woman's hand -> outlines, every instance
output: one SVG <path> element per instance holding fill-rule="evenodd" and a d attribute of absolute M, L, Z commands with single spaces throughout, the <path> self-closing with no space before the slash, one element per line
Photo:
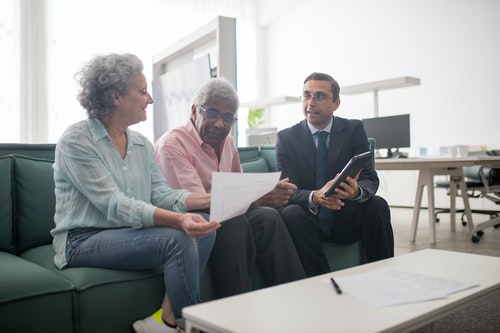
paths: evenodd
<path fill-rule="evenodd" d="M 211 233 L 220 227 L 220 223 L 213 221 L 207 222 L 201 215 L 193 213 L 180 213 L 174 212 L 160 208 L 157 208 L 154 213 L 154 224 L 158 226 L 170 227 L 182 230 L 191 237 L 202 237 Z"/>
<path fill-rule="evenodd" d="M 181 214 L 180 221 L 180 225 L 182 230 L 187 234 L 192 237 L 202 237 L 207 235 L 211 233 L 220 227 L 220 223 L 213 221 L 207 222 L 201 215 L 197 214 L 190 213 Z"/>

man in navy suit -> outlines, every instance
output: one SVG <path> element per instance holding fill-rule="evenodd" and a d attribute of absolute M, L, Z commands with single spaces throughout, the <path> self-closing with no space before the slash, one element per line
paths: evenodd
<path fill-rule="evenodd" d="M 321 241 L 330 241 L 342 244 L 349 244 L 359 240 L 364 253 L 364 261 L 370 262 L 394 256 L 394 240 L 388 204 L 383 198 L 375 195 L 379 185 L 379 180 L 372 160 L 367 164 L 358 175 L 353 178 L 349 177 L 333 195 L 326 198 L 323 194 L 351 157 L 369 150 L 369 145 L 362 121 L 342 118 L 333 115 L 340 105 L 339 93 L 340 89 L 338 84 L 330 75 L 322 73 L 313 73 L 305 79 L 301 99 L 305 119 L 299 123 L 278 133 L 276 147 L 277 168 L 282 172 L 281 178 L 289 178 L 290 182 L 296 184 L 298 188 L 281 212 L 303 263 L 307 276 L 312 276 L 327 273 L 330 269 L 325 255 L 321 247 Z M 326 131 L 326 179 L 317 184 L 317 163 L 317 151 L 319 131 Z"/>

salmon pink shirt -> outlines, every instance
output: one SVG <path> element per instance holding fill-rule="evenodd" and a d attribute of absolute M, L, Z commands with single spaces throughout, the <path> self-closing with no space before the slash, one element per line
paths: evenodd
<path fill-rule="evenodd" d="M 221 143 L 221 158 L 219 160 L 213 147 L 203 142 L 198 131 L 190 118 L 185 125 L 171 130 L 164 134 L 155 144 L 156 158 L 160 166 L 160 170 L 166 179 L 168 184 L 174 189 L 184 189 L 196 193 L 210 193 L 212 186 L 212 172 L 242 172 L 238 151 L 232 136 L 228 135 Z"/>

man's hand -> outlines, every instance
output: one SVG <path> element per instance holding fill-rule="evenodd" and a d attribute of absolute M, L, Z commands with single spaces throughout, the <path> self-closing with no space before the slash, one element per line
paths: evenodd
<path fill-rule="evenodd" d="M 275 207 L 282 206 L 286 205 L 292 194 L 297 190 L 297 186 L 295 184 L 289 183 L 289 178 L 284 179 L 280 180 L 274 189 L 257 200 L 253 203 L 254 205 Z"/>
<path fill-rule="evenodd" d="M 351 200 L 357 198 L 359 195 L 360 190 L 357 181 L 359 178 L 359 174 L 361 173 L 358 173 L 354 178 L 348 177 L 346 179 L 347 182 L 341 182 L 339 187 L 335 191 L 335 196 L 338 198 L 343 199 L 347 199 Z"/>
<path fill-rule="evenodd" d="M 317 205 L 325 207 L 332 210 L 340 210 L 344 205 L 344 200 L 356 199 L 359 195 L 359 187 L 357 181 L 359 178 L 359 173 L 353 178 L 347 176 L 346 182 L 341 182 L 339 188 L 335 189 L 334 194 L 328 197 L 325 197 L 324 194 L 331 186 L 335 179 L 333 179 L 328 182 L 319 190 L 313 191 L 313 202 Z"/>

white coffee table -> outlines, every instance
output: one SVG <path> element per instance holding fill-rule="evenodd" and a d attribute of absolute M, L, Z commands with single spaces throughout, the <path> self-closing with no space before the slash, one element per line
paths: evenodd
<path fill-rule="evenodd" d="M 500 257 L 494 257 L 431 249 L 427 249 L 389 259 L 298 281 L 184 308 L 183 315 L 186 319 L 186 328 L 189 333 L 193 327 L 208 332 L 217 333 L 236 332 L 240 333 L 299 332 L 407 332 L 432 323 L 442 317 L 460 309 L 500 288 Z M 453 294 L 445 299 L 387 307 L 375 307 L 347 293 L 338 295 L 330 284 L 323 282 L 327 278 L 366 272 L 383 268 L 392 268 L 452 279 L 477 283 L 476 287 Z"/>

